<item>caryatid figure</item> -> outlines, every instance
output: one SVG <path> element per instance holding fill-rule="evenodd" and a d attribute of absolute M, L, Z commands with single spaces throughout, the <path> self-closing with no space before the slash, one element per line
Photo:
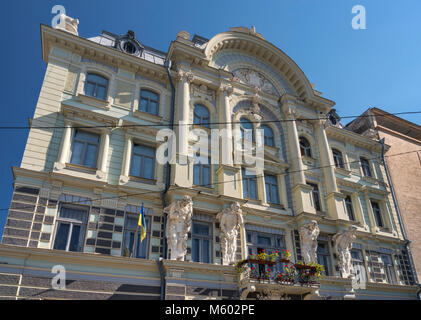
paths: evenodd
<path fill-rule="evenodd" d="M 166 235 L 168 247 L 171 250 L 170 255 L 170 260 L 184 261 L 187 250 L 187 243 L 188 233 L 191 228 L 191 222 L 193 210 L 193 204 L 191 196 L 185 196 L 180 200 L 173 201 L 168 207 L 164 208 L 164 213 L 167 213 Z"/>
<path fill-rule="evenodd" d="M 317 221 L 313 220 L 311 222 L 300 227 L 299 230 L 301 241 L 301 250 L 304 261 L 306 264 L 311 263 L 317 263 L 317 239 L 320 232 Z"/>
<path fill-rule="evenodd" d="M 236 263 L 237 239 L 238 235 L 240 231 L 244 224 L 244 222 L 240 205 L 238 202 L 235 202 L 230 205 L 230 208 L 226 208 L 218 214 L 216 218 L 220 223 L 220 231 L 221 229 L 220 240 L 221 248 L 223 265 L 228 265 Z"/>
<path fill-rule="evenodd" d="M 354 272 L 352 264 L 352 259 L 351 254 L 352 244 L 356 237 L 355 234 L 357 227 L 351 226 L 348 230 L 340 232 L 333 236 L 332 240 L 334 241 L 334 246 L 339 262 L 339 267 L 341 274 L 342 278 L 351 278 L 354 276 Z"/>

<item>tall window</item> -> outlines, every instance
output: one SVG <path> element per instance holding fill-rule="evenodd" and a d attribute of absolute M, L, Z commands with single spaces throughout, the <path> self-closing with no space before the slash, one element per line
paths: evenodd
<path fill-rule="evenodd" d="M 242 167 L 242 176 L 243 196 L 245 198 L 252 199 L 256 199 L 258 198 L 257 189 L 257 179 L 256 175 L 246 175 L 246 169 Z"/>
<path fill-rule="evenodd" d="M 386 277 L 386 281 L 390 284 L 395 284 L 397 283 L 396 276 L 393 265 L 393 263 L 391 255 L 387 254 L 383 254 L 382 253 L 381 258 L 383 264 L 384 270 Z"/>
<path fill-rule="evenodd" d="M 240 121 L 240 128 L 243 140 L 246 139 L 250 141 L 255 142 L 255 138 L 254 127 L 252 123 L 247 119 L 245 118 L 241 118 Z"/>
<path fill-rule="evenodd" d="M 207 263 L 211 263 L 212 258 L 211 257 L 211 246 L 212 240 L 211 225 L 206 223 L 199 222 L 193 221 L 192 230 L 192 257 L 193 261 L 198 262 Z"/>
<path fill-rule="evenodd" d="M 371 205 L 375 220 L 377 226 L 380 227 L 384 227 L 379 203 L 374 201 L 371 201 Z"/>
<path fill-rule="evenodd" d="M 352 262 L 357 281 L 359 281 L 359 283 L 363 283 L 367 282 L 366 268 L 365 267 L 362 251 L 358 249 L 352 249 L 351 252 Z"/>
<path fill-rule="evenodd" d="M 210 114 L 208 108 L 200 104 L 195 104 L 194 109 L 194 119 L 193 123 L 196 125 L 198 125 L 209 128 L 210 126 Z"/>
<path fill-rule="evenodd" d="M 273 131 L 269 126 L 265 125 L 261 125 L 260 129 L 263 129 L 264 137 L 264 145 L 271 146 L 271 147 L 275 147 L 274 139 L 274 135 Z"/>
<path fill-rule="evenodd" d="M 321 211 L 321 207 L 320 198 L 319 189 L 317 184 L 307 182 L 307 185 L 311 186 L 313 188 L 312 192 L 313 204 L 314 208 L 318 211 Z"/>
<path fill-rule="evenodd" d="M 303 156 L 311 157 L 312 156 L 311 151 L 311 146 L 309 142 L 306 138 L 302 137 L 300 137 L 299 140 L 299 142 L 301 154 Z"/>
<path fill-rule="evenodd" d="M 139 109 L 140 111 L 156 115 L 158 115 L 159 98 L 158 94 L 152 91 L 145 89 L 141 89 L 140 94 Z"/>
<path fill-rule="evenodd" d="M 355 221 L 355 218 L 353 208 L 351 196 L 347 195 L 345 199 L 345 204 L 347 213 L 349 220 L 354 221 Z"/>
<path fill-rule="evenodd" d="M 85 237 L 86 228 L 88 213 L 88 209 L 80 207 L 68 206 L 62 206 L 60 209 L 59 215 L 56 222 L 56 230 L 54 244 L 53 249 L 69 251 L 82 252 L 83 250 L 83 245 Z"/>
<path fill-rule="evenodd" d="M 129 257 L 132 252 L 132 257 L 146 259 L 148 255 L 149 242 L 149 238 L 147 235 L 141 243 L 140 238 L 140 230 L 138 230 L 136 237 L 136 241 L 134 241 L 139 218 L 138 214 L 127 214 L 125 220 L 123 239 L 122 250 L 122 256 Z M 145 216 L 146 229 L 148 233 L 150 229 L 150 218 L 147 216 Z"/>
<path fill-rule="evenodd" d="M 154 179 L 155 152 L 156 149 L 136 144 L 133 147 L 132 157 L 131 164 L 130 175 L 146 179 Z"/>
<path fill-rule="evenodd" d="M 97 156 L 99 147 L 100 135 L 89 132 L 76 129 L 73 137 L 71 155 L 70 163 L 95 168 L 97 165 Z"/>
<path fill-rule="evenodd" d="M 91 73 L 88 73 L 86 77 L 85 88 L 85 95 L 97 98 L 97 99 L 106 100 L 108 84 L 108 79 L 99 75 Z"/>
<path fill-rule="evenodd" d="M 210 159 L 207 159 L 207 163 L 195 163 L 193 166 L 193 184 L 196 185 L 200 186 L 211 187 L 210 182 L 211 184 L 211 168 Z"/>
<path fill-rule="evenodd" d="M 276 176 L 272 175 L 265 175 L 265 179 L 266 199 L 267 203 L 280 204 L 279 197 L 278 181 Z"/>
<path fill-rule="evenodd" d="M 336 149 L 332 149 L 332 152 L 335 166 L 338 168 L 342 168 L 343 169 L 345 168 L 343 158 L 342 152 Z"/>
<path fill-rule="evenodd" d="M 330 256 L 329 251 L 328 242 L 324 241 L 318 241 L 317 253 L 317 257 L 318 263 L 324 266 L 324 274 L 328 276 L 331 275 Z"/>
<path fill-rule="evenodd" d="M 361 157 L 360 160 L 364 176 L 371 177 L 372 177 L 372 175 L 370 166 L 369 161 L 365 158 Z"/>

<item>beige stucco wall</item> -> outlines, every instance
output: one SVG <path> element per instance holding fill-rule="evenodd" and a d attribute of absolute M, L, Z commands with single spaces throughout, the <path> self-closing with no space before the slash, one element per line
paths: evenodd
<path fill-rule="evenodd" d="M 412 153 L 390 156 L 386 158 L 392 181 L 408 239 L 411 241 L 411 249 L 418 277 L 418 281 L 420 281 L 421 267 L 421 172 L 421 152 L 412 152 Z M 393 155 L 421 149 L 421 142 L 417 142 L 413 140 L 409 140 L 402 136 L 391 132 L 379 131 L 380 138 L 385 138 L 385 143 L 392 146 L 386 155 Z"/>

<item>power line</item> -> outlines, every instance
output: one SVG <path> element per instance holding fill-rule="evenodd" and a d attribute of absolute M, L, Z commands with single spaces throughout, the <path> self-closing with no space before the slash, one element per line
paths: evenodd
<path fill-rule="evenodd" d="M 135 193 L 118 196 L 104 197 L 93 199 L 76 201 L 72 202 L 68 202 L 68 204 L 78 204 L 85 203 L 90 200 L 91 202 L 111 199 L 117 199 L 124 198 L 132 196 L 137 196 L 154 193 L 159 193 L 162 191 L 146 191 L 148 192 Z M 289 171 L 281 175 L 287 176 L 294 173 L 303 172 L 331 167 L 336 165 L 327 165 L 325 166 L 319 166 L 301 170 Z M 205 187 L 234 182 L 243 180 L 246 178 L 240 178 L 242 179 L 237 179 L 219 182 L 211 183 L 204 185 L 199 186 L 201 187 Z M 384 157 L 390 157 L 408 154 L 416 152 L 421 152 L 421 149 L 417 150 L 388 155 Z M 24 206 L 19 208 L 15 210 L 20 210 L 26 208 L 30 208 L 35 205 L 29 205 L 26 207 Z M 349 164 L 353 163 L 360 162 L 360 160 L 353 161 L 343 162 L 345 164 Z M 186 189 L 186 187 L 177 187 L 177 186 L 171 189 L 173 190 Z M 4 211 L 13 210 L 12 208 L 0 208 L 0 211 Z M 366 160 L 381 159 L 381 155 L 377 157 L 370 158 Z"/>
<path fill-rule="evenodd" d="M 162 124 L 143 124 L 117 125 L 103 125 L 81 126 L 70 126 L 71 128 L 78 129 L 101 128 L 119 128 L 142 127 L 166 127 L 170 125 L 170 123 L 166 121 Z M 305 118 L 293 119 L 271 120 L 253 121 L 249 121 L 249 123 L 258 123 L 262 124 L 267 123 L 276 123 L 291 122 L 298 121 L 296 122 L 307 121 L 313 121 L 328 120 L 328 117 L 323 117 L 319 118 Z M 68 128 L 65 126 L 0 126 L 0 130 L 15 130 L 38 129 L 61 129 Z M 415 114 L 421 114 L 421 111 L 409 111 L 407 112 L 402 112 L 386 114 L 378 115 L 369 115 L 347 116 L 340 117 L 341 119 L 352 118 L 379 117 L 384 117 L 396 115 Z M 202 122 L 200 126 L 205 126 L 229 124 L 241 124 L 241 121 L 234 121 L 232 122 Z M 173 126 L 191 126 L 196 125 L 193 123 L 174 123 Z"/>

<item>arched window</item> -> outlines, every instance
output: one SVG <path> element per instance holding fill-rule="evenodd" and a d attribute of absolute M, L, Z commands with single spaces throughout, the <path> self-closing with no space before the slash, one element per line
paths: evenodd
<path fill-rule="evenodd" d="M 85 86 L 84 91 L 85 89 L 85 95 L 97 98 L 97 99 L 106 100 L 107 95 L 108 83 L 108 79 L 97 74 L 92 73 L 88 73 L 86 77 Z"/>
<path fill-rule="evenodd" d="M 209 128 L 210 126 L 209 121 L 210 123 L 210 113 L 207 107 L 204 106 L 200 104 L 195 104 L 194 109 L 194 119 L 193 123 L 196 125 L 198 125 Z"/>
<path fill-rule="evenodd" d="M 312 157 L 311 148 L 311 146 L 309 142 L 306 138 L 302 137 L 300 137 L 299 140 L 300 149 L 302 157 L 303 156 Z"/>
<path fill-rule="evenodd" d="M 345 169 L 344 164 L 342 152 L 338 150 L 333 148 L 332 151 L 335 167 Z"/>
<path fill-rule="evenodd" d="M 260 128 L 264 130 L 264 145 L 271 146 L 271 147 L 275 147 L 274 139 L 274 135 L 273 131 L 269 126 L 265 125 L 261 125 L 261 127 Z"/>
<path fill-rule="evenodd" d="M 140 111 L 156 115 L 158 115 L 159 97 L 160 96 L 156 93 L 147 89 L 141 89 L 140 94 L 139 109 Z"/>
<path fill-rule="evenodd" d="M 244 139 L 251 140 L 253 143 L 255 140 L 254 127 L 253 125 L 248 119 L 243 117 L 243 118 L 240 119 L 240 128 L 243 141 Z"/>

